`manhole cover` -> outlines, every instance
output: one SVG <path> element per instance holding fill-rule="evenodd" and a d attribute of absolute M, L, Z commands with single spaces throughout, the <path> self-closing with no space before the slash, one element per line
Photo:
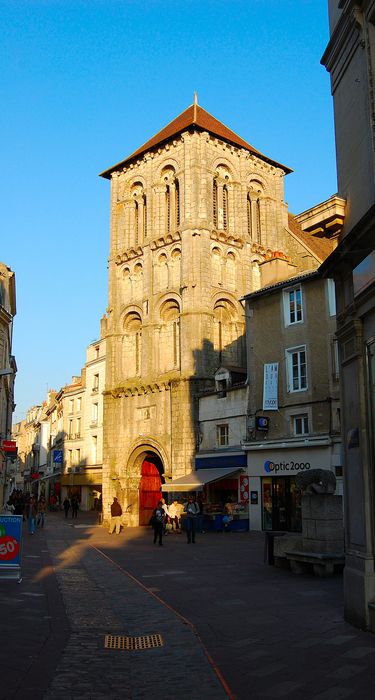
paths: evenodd
<path fill-rule="evenodd" d="M 163 646 L 162 636 L 158 634 L 152 634 L 143 636 L 135 637 L 108 635 L 105 636 L 104 647 L 108 649 L 131 650 L 143 650 Z"/>

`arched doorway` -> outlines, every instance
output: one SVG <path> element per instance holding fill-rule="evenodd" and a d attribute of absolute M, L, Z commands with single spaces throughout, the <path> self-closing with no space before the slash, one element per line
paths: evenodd
<path fill-rule="evenodd" d="M 163 467 L 161 460 L 157 455 L 148 452 L 142 463 L 141 470 L 141 477 L 139 491 L 139 525 L 148 525 L 153 511 L 161 497 L 161 491 Z"/>

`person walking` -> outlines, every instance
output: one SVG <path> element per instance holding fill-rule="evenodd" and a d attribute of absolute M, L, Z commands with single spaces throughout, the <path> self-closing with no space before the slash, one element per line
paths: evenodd
<path fill-rule="evenodd" d="M 40 496 L 37 506 L 37 526 L 41 526 L 42 529 L 44 526 L 46 510 L 46 500 L 44 496 Z"/>
<path fill-rule="evenodd" d="M 116 535 L 120 535 L 121 525 L 122 508 L 118 501 L 117 497 L 114 497 L 111 506 L 111 519 L 109 531 L 109 534 L 112 534 L 116 528 Z"/>
<path fill-rule="evenodd" d="M 188 501 L 185 507 L 186 517 L 186 523 L 187 543 L 195 543 L 196 523 L 199 512 L 199 507 L 194 496 L 189 496 Z"/>
<path fill-rule="evenodd" d="M 154 532 L 154 536 L 153 543 L 156 544 L 157 539 L 160 547 L 163 545 L 162 540 L 164 528 L 165 514 L 163 507 L 163 502 L 164 501 L 160 500 L 157 505 L 153 512 L 152 520 L 152 524 Z"/>
<path fill-rule="evenodd" d="M 73 496 L 71 500 L 72 515 L 72 519 L 75 518 L 77 518 L 79 506 L 79 501 L 77 496 Z"/>
<path fill-rule="evenodd" d="M 70 507 L 70 501 L 68 497 L 66 496 L 63 502 L 63 507 L 65 514 L 65 518 L 69 517 L 68 516 L 68 514 Z"/>
<path fill-rule="evenodd" d="M 29 534 L 32 535 L 35 533 L 35 521 L 37 513 L 37 505 L 35 497 L 32 494 L 27 501 L 25 507 L 25 517 L 28 523 Z"/>

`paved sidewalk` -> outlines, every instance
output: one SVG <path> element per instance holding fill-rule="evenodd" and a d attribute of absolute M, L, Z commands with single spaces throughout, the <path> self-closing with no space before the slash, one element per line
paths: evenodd
<path fill-rule="evenodd" d="M 0 615 L 2 620 L 3 640 L 0 650 L 0 700 L 98 699 L 155 699 L 161 696 L 167 700 L 236 698 L 240 700 L 267 698 L 285 698 L 292 700 L 331 700 L 375 696 L 375 637 L 346 624 L 342 618 L 342 577 L 326 579 L 295 575 L 263 564 L 263 535 L 255 533 L 207 534 L 199 536 L 195 545 L 188 545 L 183 535 L 167 535 L 162 548 L 153 546 L 149 528 L 126 529 L 118 536 L 108 534 L 103 528 L 93 526 L 93 515 L 80 513 L 76 528 L 59 514 L 49 514 L 45 531 L 31 537 L 25 534 L 23 583 L 1 581 Z M 163 647 L 135 651 L 104 649 L 105 634 L 135 637 L 159 633 L 163 640 Z"/>

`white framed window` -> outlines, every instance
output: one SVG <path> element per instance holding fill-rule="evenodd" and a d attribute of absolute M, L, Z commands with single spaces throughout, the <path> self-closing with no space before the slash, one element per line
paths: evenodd
<path fill-rule="evenodd" d="M 81 418 L 77 418 L 76 421 L 76 437 L 80 437 L 81 435 Z"/>
<path fill-rule="evenodd" d="M 94 374 L 93 381 L 93 392 L 98 392 L 99 388 L 99 374 Z"/>
<path fill-rule="evenodd" d="M 98 403 L 93 403 L 92 406 L 92 422 L 97 422 L 98 420 Z"/>
<path fill-rule="evenodd" d="M 295 392 L 307 390 L 307 367 L 306 346 L 301 346 L 299 347 L 291 348 L 286 350 L 286 361 L 287 383 L 287 388 L 288 392 Z"/>
<path fill-rule="evenodd" d="M 72 414 L 74 411 L 74 401 L 75 400 L 71 399 L 69 401 L 69 414 Z"/>
<path fill-rule="evenodd" d="M 331 346 L 332 368 L 332 374 L 334 381 L 338 381 L 340 377 L 340 366 L 339 347 L 337 338 L 333 338 L 332 341 Z"/>
<path fill-rule="evenodd" d="M 68 439 L 72 439 L 73 435 L 73 420 L 71 419 L 69 419 L 68 424 Z"/>
<path fill-rule="evenodd" d="M 229 443 L 229 428 L 228 424 L 220 424 L 222 425 L 217 425 L 217 440 L 218 446 L 227 446 Z"/>
<path fill-rule="evenodd" d="M 77 412 L 80 412 L 81 410 L 81 397 L 78 397 L 77 400 Z"/>
<path fill-rule="evenodd" d="M 309 433 L 309 418 L 307 412 L 302 414 L 298 414 L 291 416 L 293 429 L 293 434 L 296 436 L 305 435 Z"/>
<path fill-rule="evenodd" d="M 97 463 L 97 437 L 98 436 L 94 435 L 92 437 L 92 463 L 95 464 Z"/>
<path fill-rule="evenodd" d="M 333 279 L 330 278 L 326 280 L 327 292 L 328 306 L 329 314 L 332 318 L 332 316 L 336 316 L 336 302 L 335 287 L 335 283 Z"/>
<path fill-rule="evenodd" d="M 303 308 L 302 289 L 300 285 L 284 290 L 283 298 L 284 304 L 284 310 L 285 326 L 303 322 Z"/>

